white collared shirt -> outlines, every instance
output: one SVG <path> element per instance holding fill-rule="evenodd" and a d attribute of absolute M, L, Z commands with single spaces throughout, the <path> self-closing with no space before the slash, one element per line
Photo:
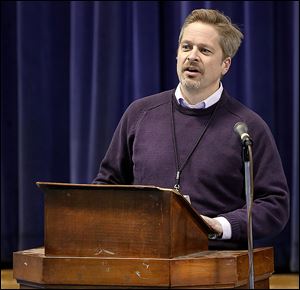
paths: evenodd
<path fill-rule="evenodd" d="M 219 89 L 210 96 L 203 101 L 200 102 L 194 105 L 189 104 L 184 98 L 180 88 L 181 84 L 179 83 L 177 87 L 175 92 L 175 96 L 179 104 L 184 107 L 194 109 L 204 109 L 209 107 L 213 105 L 218 102 L 221 97 L 223 91 L 223 87 L 221 81 Z"/>

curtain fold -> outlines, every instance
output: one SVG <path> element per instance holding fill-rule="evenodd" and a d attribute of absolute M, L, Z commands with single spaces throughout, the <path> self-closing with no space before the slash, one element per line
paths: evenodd
<path fill-rule="evenodd" d="M 268 123 L 276 140 L 291 191 L 291 219 L 285 230 L 274 240 L 276 271 L 299 271 L 299 224 L 299 140 L 299 83 L 299 1 L 76 1 L 3 1 L 1 5 L 1 199 L 1 264 L 12 263 L 12 251 L 22 250 L 43 245 L 43 195 L 36 185 L 36 181 L 90 183 L 95 176 L 116 127 L 124 111 L 133 100 L 174 87 L 178 84 L 176 69 L 176 57 L 179 32 L 185 17 L 195 8 L 213 8 L 224 12 L 241 28 L 245 38 L 223 82 L 225 89 L 233 96 L 252 108 Z"/>
<path fill-rule="evenodd" d="M 291 199 L 291 245 L 291 249 L 290 270 L 293 272 L 299 272 L 299 203 L 299 7 L 298 3 L 294 2 L 291 8 L 292 12 L 292 18 L 291 22 L 295 24 L 292 29 L 292 36 L 293 34 L 292 43 L 293 47 L 292 51 L 293 59 L 292 71 L 293 85 L 292 104 L 293 110 L 292 131 L 292 157 L 291 172 L 292 176 Z"/>

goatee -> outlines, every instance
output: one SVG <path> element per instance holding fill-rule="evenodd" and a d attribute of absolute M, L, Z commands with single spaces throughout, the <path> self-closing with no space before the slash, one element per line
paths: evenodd
<path fill-rule="evenodd" d="M 191 79 L 182 78 L 180 81 L 182 86 L 183 86 L 188 90 L 194 90 L 192 91 L 200 89 L 201 83 L 200 81 L 190 80 Z"/>

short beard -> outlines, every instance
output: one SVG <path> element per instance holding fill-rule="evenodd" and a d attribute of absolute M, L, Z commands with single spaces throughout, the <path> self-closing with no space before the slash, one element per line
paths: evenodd
<path fill-rule="evenodd" d="M 188 90 L 191 90 L 192 91 L 200 89 L 201 85 L 201 81 L 196 81 L 185 78 L 181 78 L 180 82 L 182 83 L 180 84 Z"/>

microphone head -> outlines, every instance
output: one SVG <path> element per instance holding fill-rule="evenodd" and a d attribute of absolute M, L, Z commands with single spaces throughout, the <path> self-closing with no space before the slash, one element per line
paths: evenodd
<path fill-rule="evenodd" d="M 242 122 L 237 122 L 234 126 L 234 130 L 240 138 L 243 145 L 252 145 L 252 141 L 248 133 L 248 128 L 246 124 Z"/>
<path fill-rule="evenodd" d="M 243 136 L 241 135 L 244 134 L 248 132 L 248 128 L 246 124 L 242 122 L 237 122 L 234 126 L 234 130 L 239 136 Z"/>

